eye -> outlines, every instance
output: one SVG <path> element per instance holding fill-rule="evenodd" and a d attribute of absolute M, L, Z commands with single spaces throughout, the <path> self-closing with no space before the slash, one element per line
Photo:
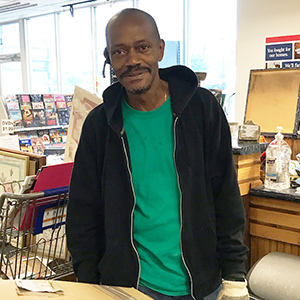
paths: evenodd
<path fill-rule="evenodd" d="M 145 52 L 149 50 L 150 49 L 150 45 L 146 44 L 142 44 L 138 46 L 137 45 L 137 50 L 140 52 Z"/>
<path fill-rule="evenodd" d="M 116 49 L 112 51 L 112 55 L 119 56 L 125 53 L 125 50 L 123 49 Z"/>

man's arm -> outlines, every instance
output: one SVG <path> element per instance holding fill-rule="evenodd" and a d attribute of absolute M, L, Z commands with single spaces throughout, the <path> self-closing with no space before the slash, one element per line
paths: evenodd
<path fill-rule="evenodd" d="M 216 227 L 218 242 L 217 246 L 218 256 L 222 271 L 222 278 L 231 280 L 233 278 L 238 280 L 244 276 L 245 272 L 245 261 L 247 258 L 248 248 L 243 244 L 245 227 L 245 214 L 241 196 L 239 190 L 236 173 L 233 160 L 230 129 L 228 123 L 221 107 L 217 104 L 213 109 L 214 111 L 211 129 L 210 156 L 213 194 L 214 192 L 216 219 Z"/>
<path fill-rule="evenodd" d="M 88 116 L 83 126 L 81 138 L 75 158 L 74 166 L 71 179 L 67 217 L 67 225 L 66 227 L 68 248 L 71 254 L 74 270 L 76 275 L 81 282 L 100 283 L 100 276 L 98 266 L 105 249 L 104 226 L 103 207 L 101 193 L 101 174 L 98 170 L 99 166 L 97 154 L 95 131 L 93 129 L 93 125 Z"/>

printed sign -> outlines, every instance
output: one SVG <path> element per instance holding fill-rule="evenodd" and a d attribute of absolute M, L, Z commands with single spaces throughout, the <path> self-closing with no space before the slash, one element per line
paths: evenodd
<path fill-rule="evenodd" d="M 288 36 L 270 37 L 266 38 L 265 68 L 300 68 L 300 35 L 290 35 Z"/>
<path fill-rule="evenodd" d="M 7 119 L 3 119 L 2 118 L 1 123 L 2 134 L 6 134 L 13 133 L 14 131 L 14 126 L 15 128 L 14 121 Z"/>
<path fill-rule="evenodd" d="M 266 61 L 275 60 L 279 60 L 292 59 L 292 43 L 287 43 L 289 44 L 283 44 L 267 45 L 266 48 Z"/>

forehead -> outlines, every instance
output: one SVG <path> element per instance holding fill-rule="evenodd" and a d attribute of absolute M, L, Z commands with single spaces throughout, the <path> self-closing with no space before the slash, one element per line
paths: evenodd
<path fill-rule="evenodd" d="M 112 21 L 109 25 L 107 29 L 107 40 L 108 46 L 113 46 L 117 44 L 130 44 L 136 41 L 145 40 L 154 43 L 160 41 L 154 27 L 153 23 L 143 15 L 125 15 L 127 16 L 122 16 Z"/>

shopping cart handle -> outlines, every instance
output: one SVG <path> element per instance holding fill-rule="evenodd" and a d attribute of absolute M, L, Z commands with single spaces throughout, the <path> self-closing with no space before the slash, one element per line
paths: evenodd
<path fill-rule="evenodd" d="M 68 193 L 69 189 L 69 186 L 65 186 L 63 187 L 56 188 L 45 190 L 43 192 L 45 197 L 46 196 L 50 196 L 59 194 Z"/>

